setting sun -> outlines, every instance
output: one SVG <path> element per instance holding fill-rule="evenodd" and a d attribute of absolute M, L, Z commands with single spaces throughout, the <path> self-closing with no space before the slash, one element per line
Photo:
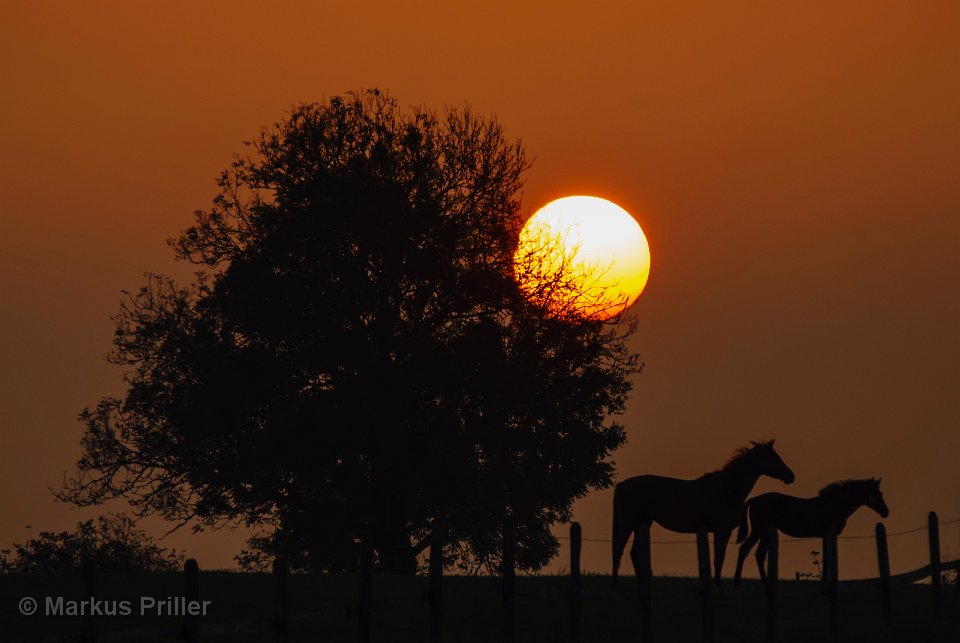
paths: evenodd
<path fill-rule="evenodd" d="M 605 199 L 589 196 L 569 196 L 552 201 L 537 211 L 526 223 L 521 232 L 515 259 L 515 269 L 520 286 L 534 303 L 547 306 L 556 313 L 575 313 L 584 316 L 606 319 L 616 316 L 636 301 L 646 285 L 650 266 L 650 253 L 646 237 L 636 220 L 621 207 Z"/>

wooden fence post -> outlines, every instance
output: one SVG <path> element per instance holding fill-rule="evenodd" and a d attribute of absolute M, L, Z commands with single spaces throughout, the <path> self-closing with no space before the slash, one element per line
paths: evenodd
<path fill-rule="evenodd" d="M 831 580 L 835 590 L 838 588 L 839 580 L 839 566 L 838 543 L 838 534 L 834 533 L 832 536 L 831 547 L 831 554 L 833 559 L 832 568 L 831 566 L 832 576 Z"/>
<path fill-rule="evenodd" d="M 428 593 L 430 605 L 430 643 L 438 643 L 442 642 L 442 592 L 444 531 L 439 522 L 435 522 L 431 535 L 429 569 L 429 589 Z"/>
<path fill-rule="evenodd" d="M 188 604 L 192 601 L 200 601 L 199 567 L 197 561 L 191 558 L 186 561 L 184 565 L 184 597 Z M 197 643 L 199 640 L 199 623 L 197 615 L 192 615 L 188 612 L 184 617 L 184 627 L 183 634 L 184 640 L 188 643 Z"/>
<path fill-rule="evenodd" d="M 878 522 L 875 527 L 875 531 L 877 552 L 879 573 L 879 579 L 882 602 L 882 609 L 884 621 L 888 629 L 892 627 L 892 601 L 890 581 L 890 566 L 886 530 L 884 524 Z"/>
<path fill-rule="evenodd" d="M 273 572 L 275 595 L 275 639 L 277 643 L 287 643 L 289 634 L 288 582 L 288 568 L 286 562 L 283 558 L 278 557 L 273 560 Z"/>
<path fill-rule="evenodd" d="M 713 600 L 712 591 L 713 584 L 711 576 L 708 531 L 702 528 L 697 531 L 696 537 L 699 581 L 699 592 L 701 601 L 702 617 L 702 630 L 703 640 L 707 643 L 712 643 L 715 637 L 714 630 Z"/>
<path fill-rule="evenodd" d="M 822 539 L 822 547 L 821 590 L 824 595 L 828 595 L 830 591 L 830 586 L 831 582 L 834 577 L 834 569 L 836 562 L 834 556 L 835 552 L 831 550 L 831 539 L 836 537 L 835 531 L 833 527 L 828 527 Z"/>
<path fill-rule="evenodd" d="M 638 570 L 638 585 L 640 605 L 640 624 L 641 642 L 650 643 L 653 639 L 651 592 L 652 577 L 650 525 L 641 525 L 635 533 L 635 540 L 631 550 L 631 557 L 636 570 Z"/>
<path fill-rule="evenodd" d="M 570 526 L 570 642 L 579 643 L 581 639 L 582 592 L 582 585 L 580 563 L 582 540 L 582 531 L 580 523 L 572 522 Z"/>
<path fill-rule="evenodd" d="M 82 600 L 91 601 L 95 599 L 96 589 L 96 579 L 97 573 L 96 566 L 93 560 L 84 559 L 81 564 Z M 97 637 L 96 626 L 93 615 L 88 612 L 81 615 L 81 640 L 85 643 L 96 643 Z"/>
<path fill-rule="evenodd" d="M 777 591 L 779 579 L 779 534 L 777 528 L 770 528 L 766 534 L 767 546 L 767 581 L 766 585 L 767 609 L 767 638 L 771 643 L 777 640 Z"/>
<path fill-rule="evenodd" d="M 827 530 L 824 540 L 824 555 L 825 561 L 830 561 L 825 564 L 824 574 L 826 578 L 829 607 L 830 629 L 832 639 L 837 640 L 839 636 L 839 619 L 837 589 L 839 575 L 838 571 L 839 565 L 838 557 L 837 536 L 835 528 L 831 525 Z"/>
<path fill-rule="evenodd" d="M 371 637 L 372 598 L 373 590 L 373 555 L 372 548 L 368 540 L 364 539 L 361 543 L 359 596 L 358 601 L 358 634 L 360 643 L 370 643 Z"/>
<path fill-rule="evenodd" d="M 941 589 L 942 581 L 941 576 L 942 570 L 940 550 L 939 523 L 936 512 L 931 511 L 928 515 L 928 534 L 931 572 L 931 591 L 935 616 L 940 616 L 941 600 Z"/>
<path fill-rule="evenodd" d="M 503 643 L 513 643 L 515 638 L 515 536 L 512 516 L 505 516 L 502 529 L 502 572 L 503 592 Z"/>
<path fill-rule="evenodd" d="M 821 560 L 820 577 L 821 593 L 825 596 L 828 592 L 828 580 L 830 576 L 828 535 L 825 533 L 822 539 L 821 548 Z"/>

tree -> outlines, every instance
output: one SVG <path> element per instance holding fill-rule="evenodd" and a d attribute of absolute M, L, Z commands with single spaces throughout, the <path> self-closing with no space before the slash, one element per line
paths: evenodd
<path fill-rule="evenodd" d="M 635 327 L 552 309 L 523 295 L 514 277 L 514 255 L 522 220 L 518 198 L 527 164 L 522 144 L 507 142 L 498 123 L 463 110 L 401 112 L 395 101 L 376 90 L 299 107 L 254 140 L 252 156 L 238 157 L 219 179 L 220 192 L 209 209 L 196 212 L 194 224 L 171 243 L 179 258 L 203 267 L 187 287 L 153 274 L 117 315 L 112 362 L 127 368 L 124 398 L 107 397 L 80 415 L 86 426 L 77 474 L 59 495 L 82 506 L 123 496 L 141 516 L 152 513 L 201 527 L 241 521 L 261 528 L 244 560 L 282 553 L 300 569 L 346 570 L 356 566 L 355 539 L 371 542 L 383 570 L 412 572 L 434 526 L 441 522 L 452 540 L 450 555 L 465 565 L 495 564 L 501 523 L 506 515 L 517 524 L 519 565 L 530 570 L 542 566 L 557 549 L 548 525 L 569 518 L 572 500 L 611 482 L 610 453 L 625 440 L 621 426 L 606 417 L 622 411 L 637 362 L 624 343 Z"/>
<path fill-rule="evenodd" d="M 137 529 L 134 521 L 128 516 L 116 514 L 107 514 L 96 519 L 78 523 L 75 532 L 41 532 L 37 538 L 31 538 L 24 544 L 14 544 L 15 552 L 4 551 L 0 566 L 0 572 L 47 572 L 79 569 L 84 560 L 93 561 L 99 569 L 133 571 L 173 571 L 179 569 L 183 562 L 183 555 L 176 551 L 159 546 L 144 531 Z"/>

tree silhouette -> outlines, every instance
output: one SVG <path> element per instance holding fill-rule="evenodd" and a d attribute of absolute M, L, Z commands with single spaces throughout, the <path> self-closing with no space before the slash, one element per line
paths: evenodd
<path fill-rule="evenodd" d="M 194 225 L 170 242 L 179 257 L 202 268 L 186 287 L 156 274 L 121 307 L 110 361 L 124 367 L 127 387 L 123 398 L 106 397 L 80 415 L 86 426 L 77 474 L 58 495 L 81 506 L 124 496 L 139 515 L 156 514 L 198 527 L 244 522 L 261 530 L 243 561 L 252 565 L 262 555 L 285 554 L 297 569 L 340 570 L 356 566 L 355 539 L 371 542 L 384 571 L 410 572 L 438 522 L 450 536 L 449 559 L 471 566 L 496 564 L 501 524 L 507 516 L 517 525 L 519 567 L 536 570 L 557 551 L 549 524 L 569 518 L 572 500 L 611 482 L 610 453 L 625 440 L 622 428 L 606 416 L 622 411 L 637 361 L 624 342 L 635 326 L 557 310 L 522 295 L 514 275 L 514 255 L 522 220 L 518 195 L 528 163 L 521 143 L 507 141 L 498 123 L 463 109 L 401 111 L 394 100 L 375 90 L 296 107 L 288 117 L 259 133 L 250 156 L 238 157 L 222 175 L 212 208 L 196 212 Z"/>

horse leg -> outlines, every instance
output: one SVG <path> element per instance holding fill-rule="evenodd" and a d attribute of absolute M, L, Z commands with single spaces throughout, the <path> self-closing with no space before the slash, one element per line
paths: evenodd
<path fill-rule="evenodd" d="M 731 529 L 724 531 L 714 531 L 714 581 L 717 586 L 720 586 L 723 565 L 725 560 L 726 548 L 731 535 Z"/>
<path fill-rule="evenodd" d="M 765 537 L 761 536 L 756 553 L 756 559 L 761 580 L 766 585 L 767 577 L 765 566 L 765 562 L 767 551 L 767 543 Z"/>
<path fill-rule="evenodd" d="M 616 586 L 618 579 L 618 572 L 623 551 L 630 536 L 631 529 L 618 506 L 614 512 L 614 518 L 612 538 L 612 577 L 611 582 L 612 586 Z"/>
<path fill-rule="evenodd" d="M 617 586 L 618 574 L 620 564 L 620 560 L 625 543 L 619 546 L 615 535 L 613 542 L 613 558 L 611 582 L 611 586 Z"/>
<path fill-rule="evenodd" d="M 644 525 L 642 523 L 634 532 L 630 555 L 637 578 L 641 580 L 647 577 L 651 574 L 651 567 L 649 543 L 649 524 Z M 641 537 L 641 532 L 645 533 Z"/>
<path fill-rule="evenodd" d="M 734 580 L 734 585 L 739 585 L 742 575 L 743 565 L 750 551 L 756 543 L 758 539 L 756 532 L 752 532 L 739 548 L 738 558 Z"/>

